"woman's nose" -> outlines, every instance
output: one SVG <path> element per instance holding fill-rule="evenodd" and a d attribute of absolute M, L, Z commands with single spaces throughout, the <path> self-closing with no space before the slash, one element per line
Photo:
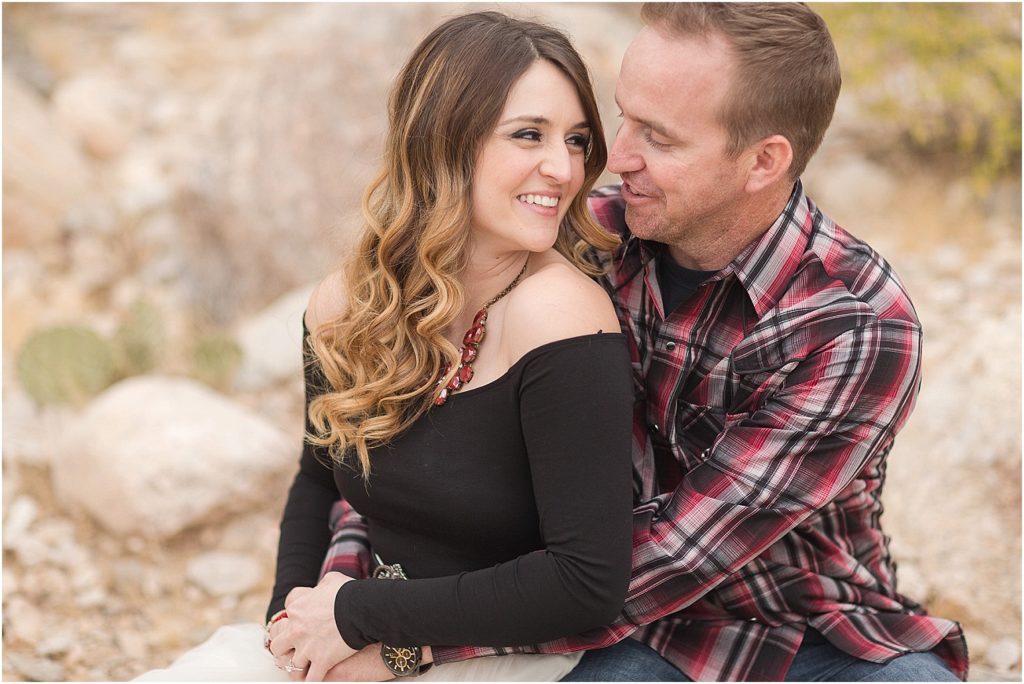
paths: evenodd
<path fill-rule="evenodd" d="M 565 142 L 547 146 L 544 158 L 541 163 L 540 170 L 543 175 L 560 184 L 568 183 L 572 178 L 572 166 L 571 153 Z"/>

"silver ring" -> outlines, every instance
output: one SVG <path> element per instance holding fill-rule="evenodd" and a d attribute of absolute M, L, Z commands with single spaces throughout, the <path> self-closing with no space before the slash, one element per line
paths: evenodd
<path fill-rule="evenodd" d="M 293 659 L 289 659 L 288 663 L 282 668 L 285 672 L 290 673 L 297 672 L 301 672 L 306 669 L 302 667 L 299 667 L 295 664 Z"/>

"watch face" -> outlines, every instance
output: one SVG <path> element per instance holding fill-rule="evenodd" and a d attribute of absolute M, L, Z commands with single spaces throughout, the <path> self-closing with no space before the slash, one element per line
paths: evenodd
<path fill-rule="evenodd" d="M 417 647 L 404 647 L 382 646 L 382 655 L 385 663 L 391 671 L 400 676 L 412 673 L 418 667 L 421 657 L 421 650 Z"/>

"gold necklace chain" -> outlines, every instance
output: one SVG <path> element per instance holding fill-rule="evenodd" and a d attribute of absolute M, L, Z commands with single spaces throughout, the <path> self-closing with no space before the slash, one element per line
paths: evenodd
<path fill-rule="evenodd" d="M 512 289 L 517 285 L 527 268 L 529 261 L 529 255 L 521 270 L 512 282 L 504 289 L 484 304 L 482 308 L 485 310 L 511 292 Z"/>

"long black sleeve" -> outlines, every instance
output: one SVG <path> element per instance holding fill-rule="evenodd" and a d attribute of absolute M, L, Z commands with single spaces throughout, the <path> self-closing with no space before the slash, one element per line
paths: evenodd
<path fill-rule="evenodd" d="M 478 483 L 514 456 L 505 453 L 525 449 L 524 485 L 535 501 L 535 519 L 518 513 L 513 521 L 533 526 L 540 542 L 533 550 L 486 567 L 440 577 L 405 581 L 359 580 L 344 584 L 335 600 L 336 619 L 343 638 L 353 648 L 379 641 L 397 645 L 524 645 L 566 636 L 610 622 L 622 608 L 630 575 L 632 507 L 630 453 L 633 398 L 628 353 L 621 333 L 576 337 L 537 348 L 520 360 L 503 380 L 454 395 L 445 406 L 428 414 L 426 438 L 413 433 L 408 439 L 430 454 L 381 459 L 382 479 L 370 492 L 388 505 L 371 498 L 360 504 L 353 486 L 350 502 L 370 507 L 371 541 L 390 547 L 388 563 L 408 552 L 411 563 L 439 548 L 442 559 L 458 554 L 459 545 L 474 545 L 482 557 L 506 542 L 497 536 L 471 540 L 476 517 L 487 520 L 490 508 L 503 508 L 502 491 L 517 486 L 509 475 Z M 419 497 L 421 521 L 403 513 L 401 508 L 408 497 Z M 411 471 L 406 497 L 395 497 L 393 491 Z M 434 523 L 447 506 L 451 525 Z M 443 470 L 451 476 L 432 483 L 429 476 Z M 383 517 L 374 528 L 374 505 Z M 507 433 L 501 431 L 500 422 L 513 423 Z M 400 532 L 407 525 L 415 529 L 407 535 Z M 388 476 L 398 484 L 390 488 Z"/>
<path fill-rule="evenodd" d="M 291 487 L 281 520 L 275 583 L 266 618 L 283 608 L 286 596 L 291 589 L 301 586 L 313 587 L 317 584 L 320 569 L 330 542 L 329 516 L 332 506 L 340 497 L 330 466 L 326 449 L 315 447 L 304 440 L 298 471 Z M 308 417 L 308 407 L 312 398 L 324 392 L 326 384 L 318 365 L 308 349 L 308 330 L 303 326 L 303 336 L 305 391 L 305 429 L 308 434 L 313 429 Z"/>

